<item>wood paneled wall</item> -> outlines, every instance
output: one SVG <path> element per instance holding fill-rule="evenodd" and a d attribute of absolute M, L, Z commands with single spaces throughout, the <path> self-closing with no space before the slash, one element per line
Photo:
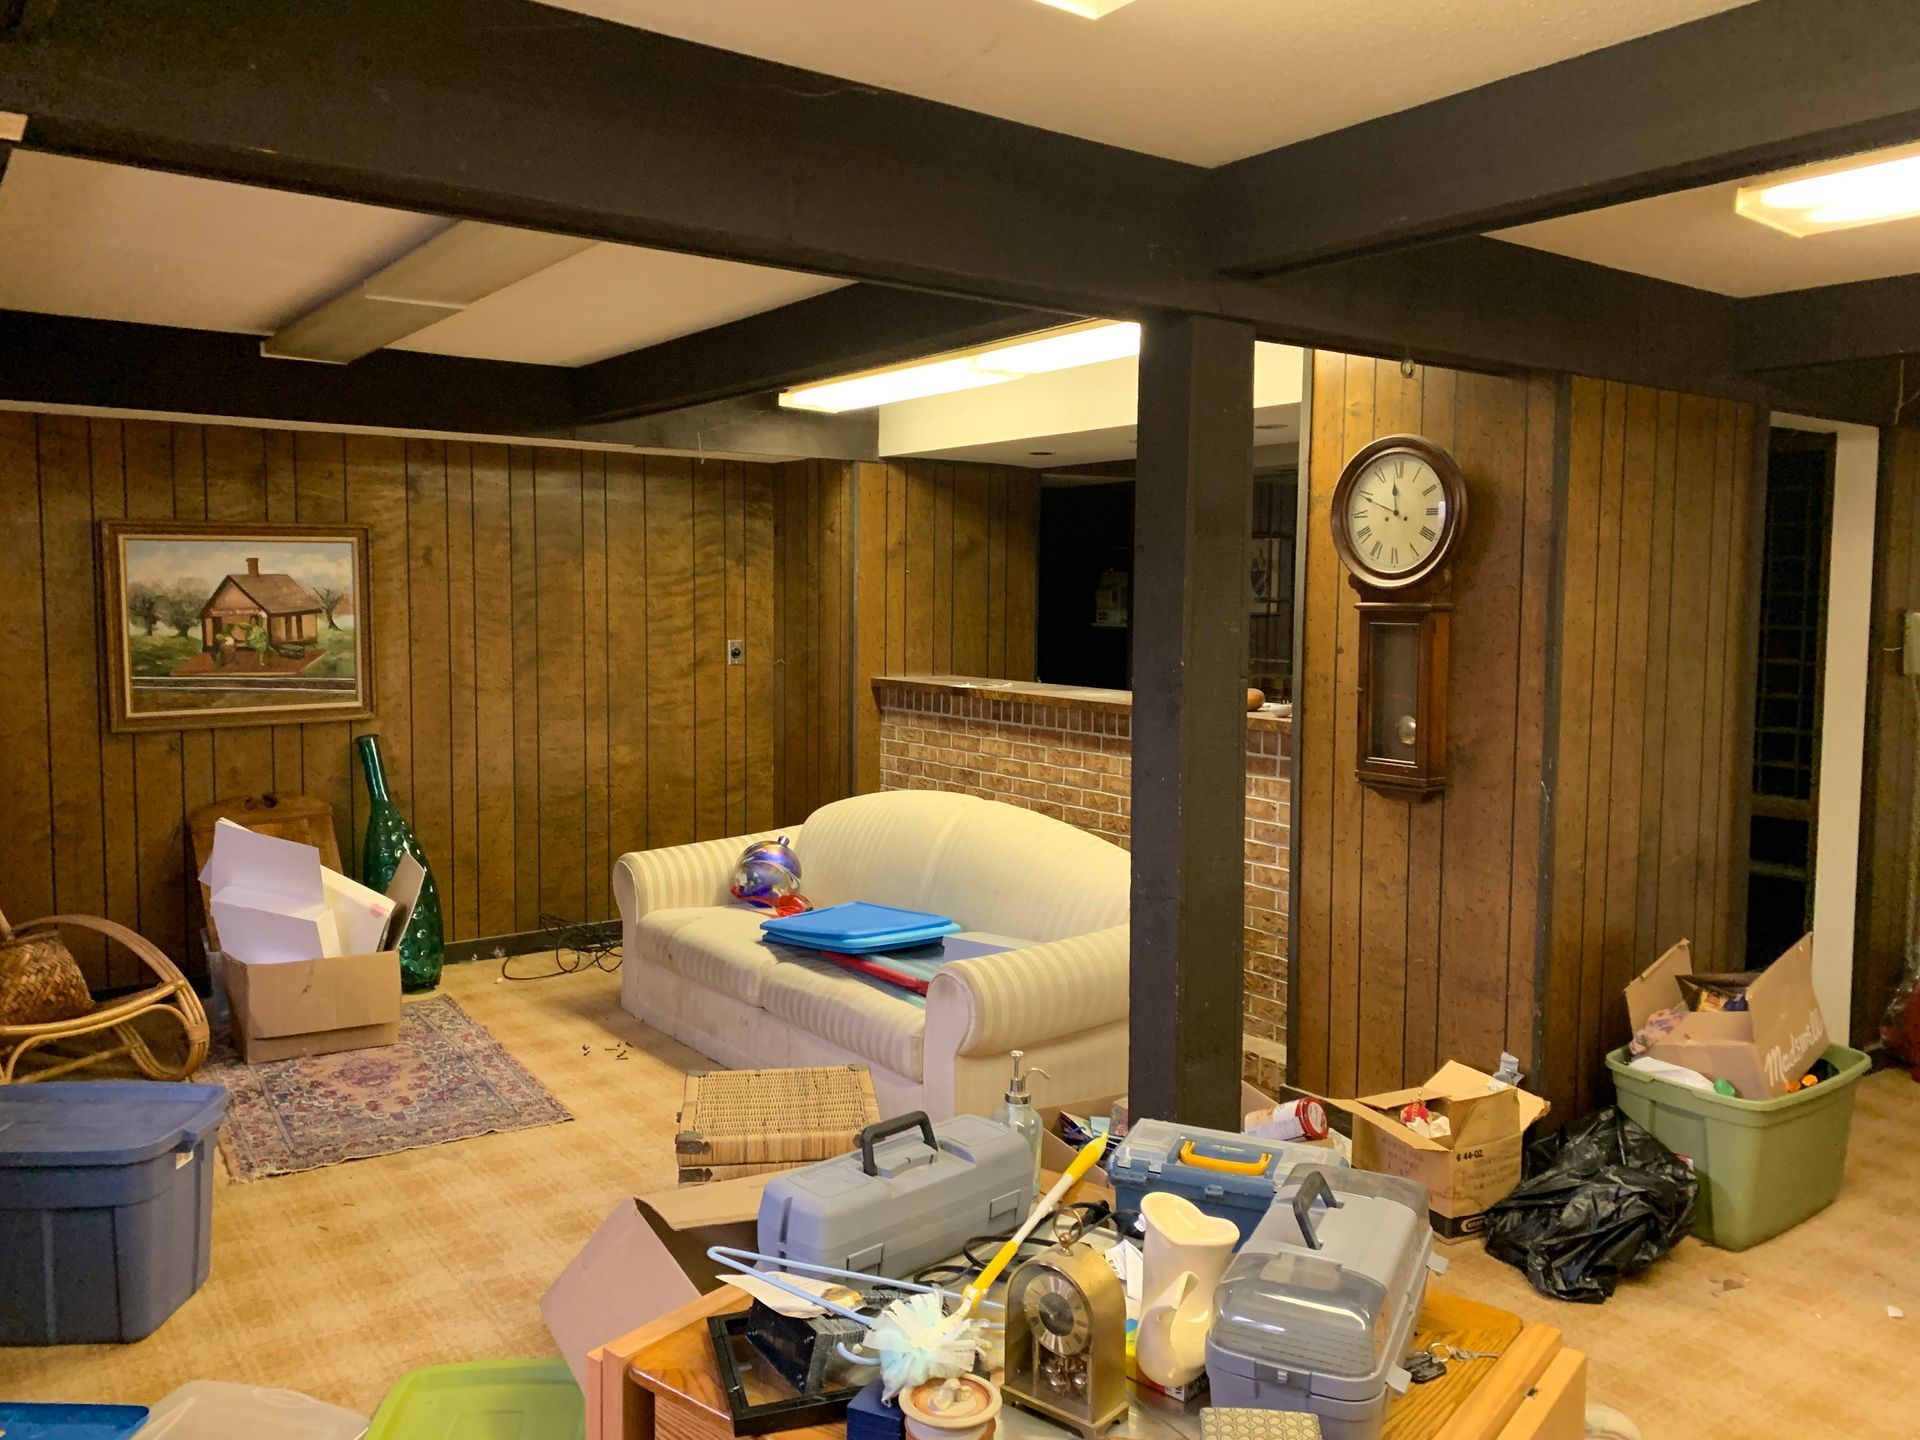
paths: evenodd
<path fill-rule="evenodd" d="M 1920 608 L 1920 430 L 1899 428 L 1882 431 L 1880 484 L 1877 503 L 1874 603 L 1867 714 L 1863 817 L 1851 1042 L 1857 1045 L 1874 1039 L 1902 972 L 1905 957 L 1911 833 L 1920 792 L 1915 787 L 1916 747 L 1920 747 L 1920 688 L 1900 671 L 1904 612 Z"/>
<path fill-rule="evenodd" d="M 777 824 L 798 823 L 820 805 L 851 794 L 851 705 L 848 669 L 851 657 L 853 484 L 850 464 L 814 460 L 781 465 L 774 495 L 774 542 L 778 555 L 778 583 L 771 616 L 778 646 L 772 698 Z"/>
<path fill-rule="evenodd" d="M 1563 1116 L 1581 1114 L 1610 1095 L 1603 1055 L 1629 1037 L 1620 993 L 1627 980 L 1676 938 L 1690 937 L 1710 959 L 1739 957 L 1749 686 L 1749 510 L 1755 486 L 1751 407 L 1589 380 L 1474 375 L 1322 353 L 1314 358 L 1299 754 L 1298 909 L 1290 1024 L 1296 1083 L 1348 1095 L 1417 1081 L 1447 1057 L 1489 1067 L 1502 1048 L 1516 1054 Z M 1355 597 L 1328 539 L 1327 504 L 1346 457 L 1370 438 L 1397 431 L 1419 431 L 1453 451 L 1468 477 L 1473 511 L 1454 576 L 1449 790 L 1424 804 L 1388 799 L 1355 783 Z"/>
<path fill-rule="evenodd" d="M 1552 887 L 1544 1008 L 1546 1087 L 1557 1102 L 1569 1095 L 1575 1116 L 1611 1100 L 1605 1053 L 1631 1038 L 1621 990 L 1631 978 L 1679 938 L 1691 940 L 1698 960 L 1715 968 L 1744 968 L 1745 796 L 1750 766 L 1749 557 L 1754 411 L 1747 405 L 1575 378 L 1569 391 L 1557 654 L 1558 701 L 1553 788 Z"/>
<path fill-rule="evenodd" d="M 827 669 L 846 594 L 811 569 L 809 516 L 824 537 L 845 466 L 809 470 L 581 450 L 0 412 L 0 538 L 9 568 L 0 677 L 0 813 L 5 819 L 0 905 L 17 920 L 61 909 L 110 915 L 185 958 L 198 920 L 182 828 L 185 815 L 216 798 L 274 789 L 308 791 L 334 803 L 343 856 L 355 857 L 366 804 L 350 751 L 355 732 L 379 733 L 394 793 L 433 860 L 454 939 L 533 930 L 543 913 L 597 919 L 611 916 L 610 865 L 620 852 L 775 825 L 804 791 L 836 792 L 827 737 L 848 708 Z M 350 522 L 370 527 L 379 716 L 371 722 L 109 735 L 101 722 L 93 521 L 114 517 Z M 133 967 L 89 956 L 97 983 L 132 984 Z M 746 663 L 726 665 L 727 639 L 746 640 Z"/>
<path fill-rule="evenodd" d="M 881 674 L 948 674 L 1022 680 L 1035 679 L 1038 494 L 1037 472 L 1023 468 L 912 460 L 858 466 L 858 594 L 854 652 L 855 788 L 863 792 L 880 789 L 877 707 L 869 681 Z"/>
<path fill-rule="evenodd" d="M 1398 363 L 1321 352 L 1313 360 L 1303 648 L 1296 724 L 1298 813 L 1292 861 L 1297 880 L 1294 962 L 1288 1021 L 1294 1083 L 1324 1093 L 1352 1096 L 1426 1078 L 1438 1060 L 1455 1057 L 1490 1067 L 1503 1047 L 1530 1058 L 1535 1011 L 1545 727 L 1558 390 L 1551 377 L 1497 377 L 1424 368 L 1404 377 Z M 1329 499 L 1347 455 L 1380 434 L 1419 431 L 1452 451 L 1464 469 L 1473 502 L 1455 571 L 1452 626 L 1450 788 L 1422 804 L 1381 796 L 1355 782 L 1357 600 L 1330 542 Z"/>

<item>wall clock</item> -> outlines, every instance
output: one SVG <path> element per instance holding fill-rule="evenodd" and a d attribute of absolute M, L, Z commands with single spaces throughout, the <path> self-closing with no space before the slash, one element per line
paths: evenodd
<path fill-rule="evenodd" d="M 1330 521 L 1334 545 L 1359 598 L 1357 780 L 1383 792 L 1422 798 L 1446 787 L 1451 565 L 1464 530 L 1468 496 L 1460 466 L 1446 450 L 1418 435 L 1390 435 L 1371 442 L 1350 457 L 1333 491 Z"/>

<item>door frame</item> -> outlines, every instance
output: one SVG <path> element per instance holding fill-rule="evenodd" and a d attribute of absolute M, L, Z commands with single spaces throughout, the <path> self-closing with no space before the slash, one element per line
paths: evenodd
<path fill-rule="evenodd" d="M 1820 849 L 1814 877 L 1814 988 L 1830 1035 L 1850 1034 L 1858 873 L 1872 629 L 1876 515 L 1880 462 L 1880 432 L 1874 427 L 1777 412 L 1768 418 L 1772 427 L 1827 433 L 1835 436 L 1824 641 L 1825 650 L 1815 829 Z"/>

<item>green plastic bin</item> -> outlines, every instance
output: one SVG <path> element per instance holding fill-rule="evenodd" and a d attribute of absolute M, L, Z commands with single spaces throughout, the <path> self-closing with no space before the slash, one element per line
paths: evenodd
<path fill-rule="evenodd" d="M 585 1440 L 584 1399 L 564 1360 L 547 1359 L 462 1363 L 421 1368 L 402 1377 L 387 1394 L 366 1433 L 365 1440 Z"/>
<path fill-rule="evenodd" d="M 1727 1250 L 1743 1250 L 1789 1229 L 1828 1206 L 1841 1187 L 1856 1088 L 1871 1066 L 1867 1054 L 1834 1044 L 1822 1056 L 1839 1073 L 1813 1087 L 1759 1102 L 1695 1089 L 1631 1069 L 1625 1047 L 1608 1054 L 1619 1108 L 1673 1151 L 1692 1160 L 1700 1187 L 1694 1234 Z"/>

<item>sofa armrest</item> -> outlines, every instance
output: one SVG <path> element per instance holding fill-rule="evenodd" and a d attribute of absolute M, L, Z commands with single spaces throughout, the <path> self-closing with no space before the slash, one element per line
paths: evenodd
<path fill-rule="evenodd" d="M 1091 1030 L 1128 1017 L 1130 926 L 1123 925 L 1079 936 L 944 964 L 936 973 L 928 993 L 928 1037 L 951 1038 L 952 1053 L 961 1056 L 994 1055 Z"/>
<path fill-rule="evenodd" d="M 629 853 L 617 860 L 613 879 L 616 902 L 623 919 L 630 924 L 654 910 L 731 903 L 732 897 L 728 888 L 734 865 L 745 847 L 756 840 L 777 838 L 783 834 L 797 841 L 800 832 L 798 826 L 778 830 Z"/>

